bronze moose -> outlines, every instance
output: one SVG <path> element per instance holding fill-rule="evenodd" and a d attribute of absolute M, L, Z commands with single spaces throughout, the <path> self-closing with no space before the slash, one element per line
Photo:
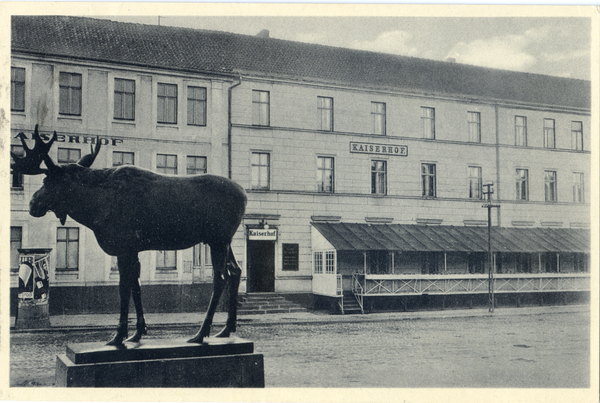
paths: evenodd
<path fill-rule="evenodd" d="M 247 200 L 245 193 L 241 186 L 226 178 L 207 174 L 182 177 L 159 174 L 130 165 L 101 169 L 90 168 L 101 148 L 99 140 L 89 153 L 76 163 L 56 165 L 47 153 L 57 136 L 56 131 L 47 143 L 41 138 L 36 125 L 32 138 L 36 141 L 33 149 L 28 148 L 23 135 L 19 134 L 26 154 L 22 158 L 12 153 L 11 171 L 28 175 L 45 174 L 43 185 L 31 198 L 29 212 L 33 217 L 42 217 L 49 211 L 53 211 L 63 226 L 68 216 L 93 231 L 100 247 L 109 255 L 117 257 L 119 274 L 120 316 L 116 334 L 107 345 L 122 346 L 124 341 L 137 342 L 147 333 L 141 299 L 139 252 L 150 250 L 175 250 L 186 249 L 202 242 L 210 246 L 214 272 L 212 297 L 202 326 L 189 343 L 201 343 L 209 335 L 215 310 L 223 290 L 229 284 L 228 316 L 225 327 L 215 337 L 228 337 L 236 330 L 237 298 L 241 272 L 231 249 L 232 239 L 242 220 Z M 135 334 L 128 339 L 127 321 L 130 295 L 133 299 L 137 318 Z M 47 168 L 40 168 L 42 160 Z"/>

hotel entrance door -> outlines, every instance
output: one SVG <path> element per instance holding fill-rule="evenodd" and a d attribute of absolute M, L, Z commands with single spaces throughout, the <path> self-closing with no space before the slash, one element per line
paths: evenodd
<path fill-rule="evenodd" d="M 275 274 L 275 241 L 253 241 L 249 240 L 247 243 L 247 292 L 274 292 Z"/>

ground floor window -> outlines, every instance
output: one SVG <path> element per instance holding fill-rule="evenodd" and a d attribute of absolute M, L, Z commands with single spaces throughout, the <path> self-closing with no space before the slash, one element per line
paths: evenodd
<path fill-rule="evenodd" d="M 468 253 L 468 272 L 471 274 L 480 274 L 485 273 L 485 263 L 487 256 L 485 253 Z"/>
<path fill-rule="evenodd" d="M 588 266 L 588 257 L 586 254 L 582 253 L 575 253 L 574 256 L 573 271 L 576 272 L 587 272 L 589 271 Z"/>
<path fill-rule="evenodd" d="M 22 248 L 22 227 L 10 227 L 10 268 L 11 272 L 18 272 L 19 268 L 19 253 L 18 249 Z"/>
<path fill-rule="evenodd" d="M 314 263 L 314 268 L 313 272 L 316 274 L 336 274 L 336 251 L 326 251 L 324 252 L 320 251 L 318 252 L 314 252 L 314 258 L 313 265 Z"/>
<path fill-rule="evenodd" d="M 66 228 L 62 227 L 57 229 L 57 238 L 56 271 L 78 271 L 79 251 L 79 228 Z"/>
<path fill-rule="evenodd" d="M 176 251 L 156 251 L 156 266 L 157 270 L 177 270 L 177 258 Z"/>
<path fill-rule="evenodd" d="M 421 274 L 439 274 L 439 258 L 438 253 L 432 252 L 430 253 L 424 253 L 421 262 Z"/>

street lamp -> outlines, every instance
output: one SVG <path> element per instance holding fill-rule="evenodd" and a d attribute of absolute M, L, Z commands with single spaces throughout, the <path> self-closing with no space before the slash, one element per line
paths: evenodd
<path fill-rule="evenodd" d="M 492 225 L 491 210 L 493 208 L 500 208 L 500 205 L 496 205 L 492 204 L 491 200 L 491 196 L 493 193 L 493 181 L 492 183 L 484 184 L 483 187 L 487 189 L 482 193 L 487 195 L 487 203 L 482 206 L 488 209 L 488 256 L 489 260 L 488 291 L 488 304 L 489 312 L 492 313 L 494 312 L 494 304 L 493 269 L 493 260 L 491 244 L 491 223 Z"/>

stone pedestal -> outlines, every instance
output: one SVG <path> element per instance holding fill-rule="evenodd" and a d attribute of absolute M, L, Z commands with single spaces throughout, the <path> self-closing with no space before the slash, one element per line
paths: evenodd
<path fill-rule="evenodd" d="M 17 319 L 16 320 L 15 327 L 19 329 L 33 329 L 46 328 L 50 327 L 49 312 L 49 303 L 35 303 L 27 301 L 28 302 L 19 302 Z"/>
<path fill-rule="evenodd" d="M 183 388 L 188 387 L 200 388 L 229 387 L 241 388 L 248 387 L 264 387 L 264 367 L 262 354 L 254 354 L 253 342 L 235 338 L 208 338 L 203 345 L 188 343 L 184 339 L 164 340 L 143 340 L 139 343 L 127 343 L 121 348 L 106 345 L 102 342 L 73 344 L 67 346 L 66 354 L 57 356 L 56 387 L 150 387 L 154 388 L 175 387 Z"/>

